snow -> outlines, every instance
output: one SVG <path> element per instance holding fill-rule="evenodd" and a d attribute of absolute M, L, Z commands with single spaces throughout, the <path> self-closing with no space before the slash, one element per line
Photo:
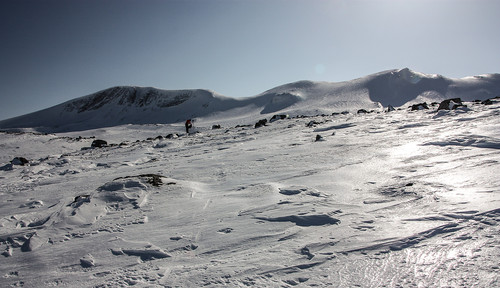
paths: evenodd
<path fill-rule="evenodd" d="M 345 82 L 327 82 L 299 81 L 279 86 L 252 97 L 242 98 L 232 98 L 221 95 L 211 90 L 199 89 L 173 90 L 164 90 L 151 87 L 118 86 L 107 89 L 63 103 L 59 105 L 29 114 L 0 121 L 0 129 L 24 128 L 43 133 L 81 131 L 106 127 L 113 127 L 126 124 L 173 124 L 183 122 L 187 119 L 201 119 L 205 122 L 213 122 L 219 119 L 232 120 L 231 125 L 245 124 L 259 117 L 269 118 L 276 114 L 287 114 L 291 116 L 331 114 L 347 111 L 354 113 L 360 109 L 381 111 L 386 106 L 402 107 L 421 102 L 437 102 L 451 98 L 460 98 L 464 101 L 485 100 L 500 95 L 500 74 L 489 74 L 459 79 L 452 79 L 437 75 L 429 75 L 405 68 L 396 70 L 388 70 Z"/>
<path fill-rule="evenodd" d="M 197 118 L 194 133 L 186 134 L 182 122 L 126 124 L 42 135 L 31 128 L 0 132 L 0 287 L 202 287 L 304 287 L 496 287 L 500 283 L 498 257 L 500 250 L 500 181 L 496 172 L 500 167 L 500 100 L 494 99 L 491 105 L 464 101 L 466 108 L 437 111 L 437 104 L 427 110 L 411 111 L 405 107 L 389 112 L 330 114 L 305 117 L 282 112 L 314 112 L 346 108 L 329 100 L 332 83 L 302 82 L 263 94 L 286 93 L 302 98 L 278 113 L 292 116 L 255 129 L 253 123 L 268 116 L 260 113 L 262 107 L 253 97 L 254 104 Z M 364 101 L 368 94 L 351 94 L 357 103 L 379 105 Z M 90 148 L 95 139 L 107 140 L 108 147 Z M 30 160 L 26 166 L 10 163 L 16 156 Z M 176 133 L 179 137 L 167 139 L 166 135 Z M 220 124 L 222 129 L 211 129 L 213 124 Z M 340 99 L 349 99 L 347 91 Z"/>

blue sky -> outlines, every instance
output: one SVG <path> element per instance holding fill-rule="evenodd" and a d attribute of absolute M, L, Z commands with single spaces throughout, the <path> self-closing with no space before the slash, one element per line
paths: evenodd
<path fill-rule="evenodd" d="M 164 89 L 182 89 L 197 88 L 210 89 L 230 97 L 253 96 L 279 85 L 301 80 L 311 80 L 335 82 L 349 80 L 384 70 L 407 67 L 420 72 L 457 78 L 474 75 L 500 72 L 500 1 L 491 0 L 137 0 L 1 0 L 0 5 L 0 120 L 36 111 L 117 85 L 151 86 Z"/>

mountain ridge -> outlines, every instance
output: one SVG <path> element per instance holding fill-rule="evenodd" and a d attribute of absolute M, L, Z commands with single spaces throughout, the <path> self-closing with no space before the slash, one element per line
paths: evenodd
<path fill-rule="evenodd" d="M 441 75 L 420 73 L 404 68 L 383 71 L 349 81 L 335 82 L 301 80 L 275 87 L 255 96 L 240 98 L 235 98 L 224 96 L 212 90 L 202 89 L 167 90 L 150 87 L 128 86 L 117 86 L 105 89 L 92 94 L 80 97 L 40 111 L 0 121 L 0 128 L 33 128 L 38 131 L 69 131 L 90 129 L 128 124 L 168 124 L 180 122 L 190 118 L 208 118 L 222 114 L 249 118 L 276 113 L 286 113 L 292 115 L 306 115 L 328 113 L 361 109 L 375 109 L 390 105 L 397 107 L 416 101 L 439 101 L 449 98 L 461 98 L 465 101 L 483 100 L 500 95 L 500 74 L 487 74 L 456 79 L 448 78 Z"/>

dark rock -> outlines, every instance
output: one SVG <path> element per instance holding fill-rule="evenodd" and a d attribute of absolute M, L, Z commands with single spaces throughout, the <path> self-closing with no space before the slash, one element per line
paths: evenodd
<path fill-rule="evenodd" d="M 311 260 L 315 255 L 311 253 L 309 248 L 307 247 L 303 247 L 301 250 L 301 254 L 307 256 L 308 260 Z"/>
<path fill-rule="evenodd" d="M 316 134 L 316 139 L 315 140 L 316 142 L 320 141 L 324 141 L 323 137 L 322 136 L 318 134 L 317 136 Z"/>
<path fill-rule="evenodd" d="M 424 103 L 420 103 L 412 105 L 411 107 L 411 111 L 417 111 L 427 109 L 429 109 L 427 104 L 425 101 Z"/>
<path fill-rule="evenodd" d="M 164 137 L 160 135 L 156 137 L 155 140 L 162 140 L 163 138 Z"/>
<path fill-rule="evenodd" d="M 174 139 L 179 137 L 178 134 L 169 134 L 165 137 L 168 139 Z"/>
<path fill-rule="evenodd" d="M 490 100 L 492 99 L 488 99 L 483 101 L 482 100 L 481 104 L 486 105 L 492 105 L 493 103 L 494 102 Z"/>
<path fill-rule="evenodd" d="M 359 109 L 357 112 L 357 114 L 365 114 L 369 113 L 367 110 L 363 109 Z"/>
<path fill-rule="evenodd" d="M 391 112 L 397 110 L 392 106 L 390 104 L 387 108 L 387 112 Z"/>
<path fill-rule="evenodd" d="M 27 164 L 29 164 L 29 162 L 26 158 L 22 157 L 15 157 L 11 162 L 12 165 L 18 165 L 23 166 Z"/>
<path fill-rule="evenodd" d="M 13 170 L 13 165 L 14 164 L 10 163 L 5 165 L 1 167 L 0 166 L 0 171 L 9 171 Z"/>
<path fill-rule="evenodd" d="M 219 129 L 221 129 L 221 125 L 217 124 L 212 126 L 212 130 Z"/>
<path fill-rule="evenodd" d="M 94 267 L 95 265 L 95 261 L 92 255 L 89 254 L 84 257 L 80 259 L 80 264 L 83 268 L 87 268 Z"/>
<path fill-rule="evenodd" d="M 255 125 L 255 128 L 260 128 L 258 127 L 266 126 L 267 122 L 267 119 L 263 119 L 259 120 Z"/>
<path fill-rule="evenodd" d="M 219 233 L 223 233 L 227 234 L 232 232 L 233 230 L 233 228 L 228 228 L 230 227 L 226 228 L 225 228 L 218 230 Z"/>
<path fill-rule="evenodd" d="M 126 179 L 139 177 L 140 178 L 145 178 L 146 182 L 151 185 L 157 187 L 158 187 L 164 184 L 163 183 L 162 180 L 163 176 L 155 174 L 140 174 L 142 175 L 131 176 L 119 177 L 114 179 L 114 181 L 121 179 Z M 170 183 L 168 183 L 168 185 L 172 185 L 176 183 L 172 182 Z"/>
<path fill-rule="evenodd" d="M 98 148 L 108 147 L 107 146 L 107 141 L 103 140 L 102 140 L 97 139 L 92 142 L 91 147 Z"/>
<path fill-rule="evenodd" d="M 12 255 L 12 248 L 8 246 L 7 246 L 4 252 L 1 253 L 2 256 L 7 257 L 11 257 Z M 16 272 L 10 272 L 13 273 L 18 273 Z"/>
<path fill-rule="evenodd" d="M 453 110 L 459 107 L 463 106 L 462 102 L 460 98 L 451 98 L 453 99 L 448 99 L 443 101 L 439 104 L 438 111 L 441 110 Z"/>
<path fill-rule="evenodd" d="M 76 208 L 80 206 L 84 203 L 90 203 L 90 195 L 86 194 L 84 195 L 79 195 L 75 197 L 73 202 L 68 205 L 68 206 L 72 206 L 72 207 Z"/>
<path fill-rule="evenodd" d="M 42 239 L 35 233 L 28 239 L 27 239 L 21 247 L 21 251 L 23 252 L 27 252 L 32 251 L 38 248 L 44 244 L 46 242 Z"/>
<path fill-rule="evenodd" d="M 284 114 L 280 114 L 282 115 L 276 115 L 272 116 L 272 117 L 269 122 L 271 122 L 271 123 L 278 120 L 281 120 L 289 118 L 289 116 Z"/>
<path fill-rule="evenodd" d="M 313 120 L 311 121 L 307 124 L 306 123 L 306 127 L 314 127 L 316 125 L 321 124 L 318 122 Z"/>

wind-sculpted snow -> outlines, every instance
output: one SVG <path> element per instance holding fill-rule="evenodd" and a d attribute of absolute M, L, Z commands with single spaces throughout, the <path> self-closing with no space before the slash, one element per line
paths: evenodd
<path fill-rule="evenodd" d="M 0 287 L 384 287 L 497 287 L 499 282 L 498 257 L 500 250 L 500 180 L 496 173 L 500 167 L 500 99 L 487 102 L 463 102 L 466 107 L 437 111 L 438 105 L 429 103 L 427 110 L 411 111 L 407 108 L 385 112 L 352 113 L 279 117 L 258 128 L 253 125 L 265 117 L 258 112 L 249 122 L 236 124 L 231 114 L 219 114 L 219 118 L 197 119 L 193 133 L 186 134 L 182 124 L 124 125 L 69 133 L 43 134 L 28 132 L 0 132 Z M 301 109 L 314 111 L 312 90 L 331 85 L 301 82 L 266 93 L 271 98 L 282 92 L 300 97 Z M 420 83 L 409 71 L 402 71 L 405 81 Z M 91 145 L 96 140 L 105 140 L 107 145 Z"/>

